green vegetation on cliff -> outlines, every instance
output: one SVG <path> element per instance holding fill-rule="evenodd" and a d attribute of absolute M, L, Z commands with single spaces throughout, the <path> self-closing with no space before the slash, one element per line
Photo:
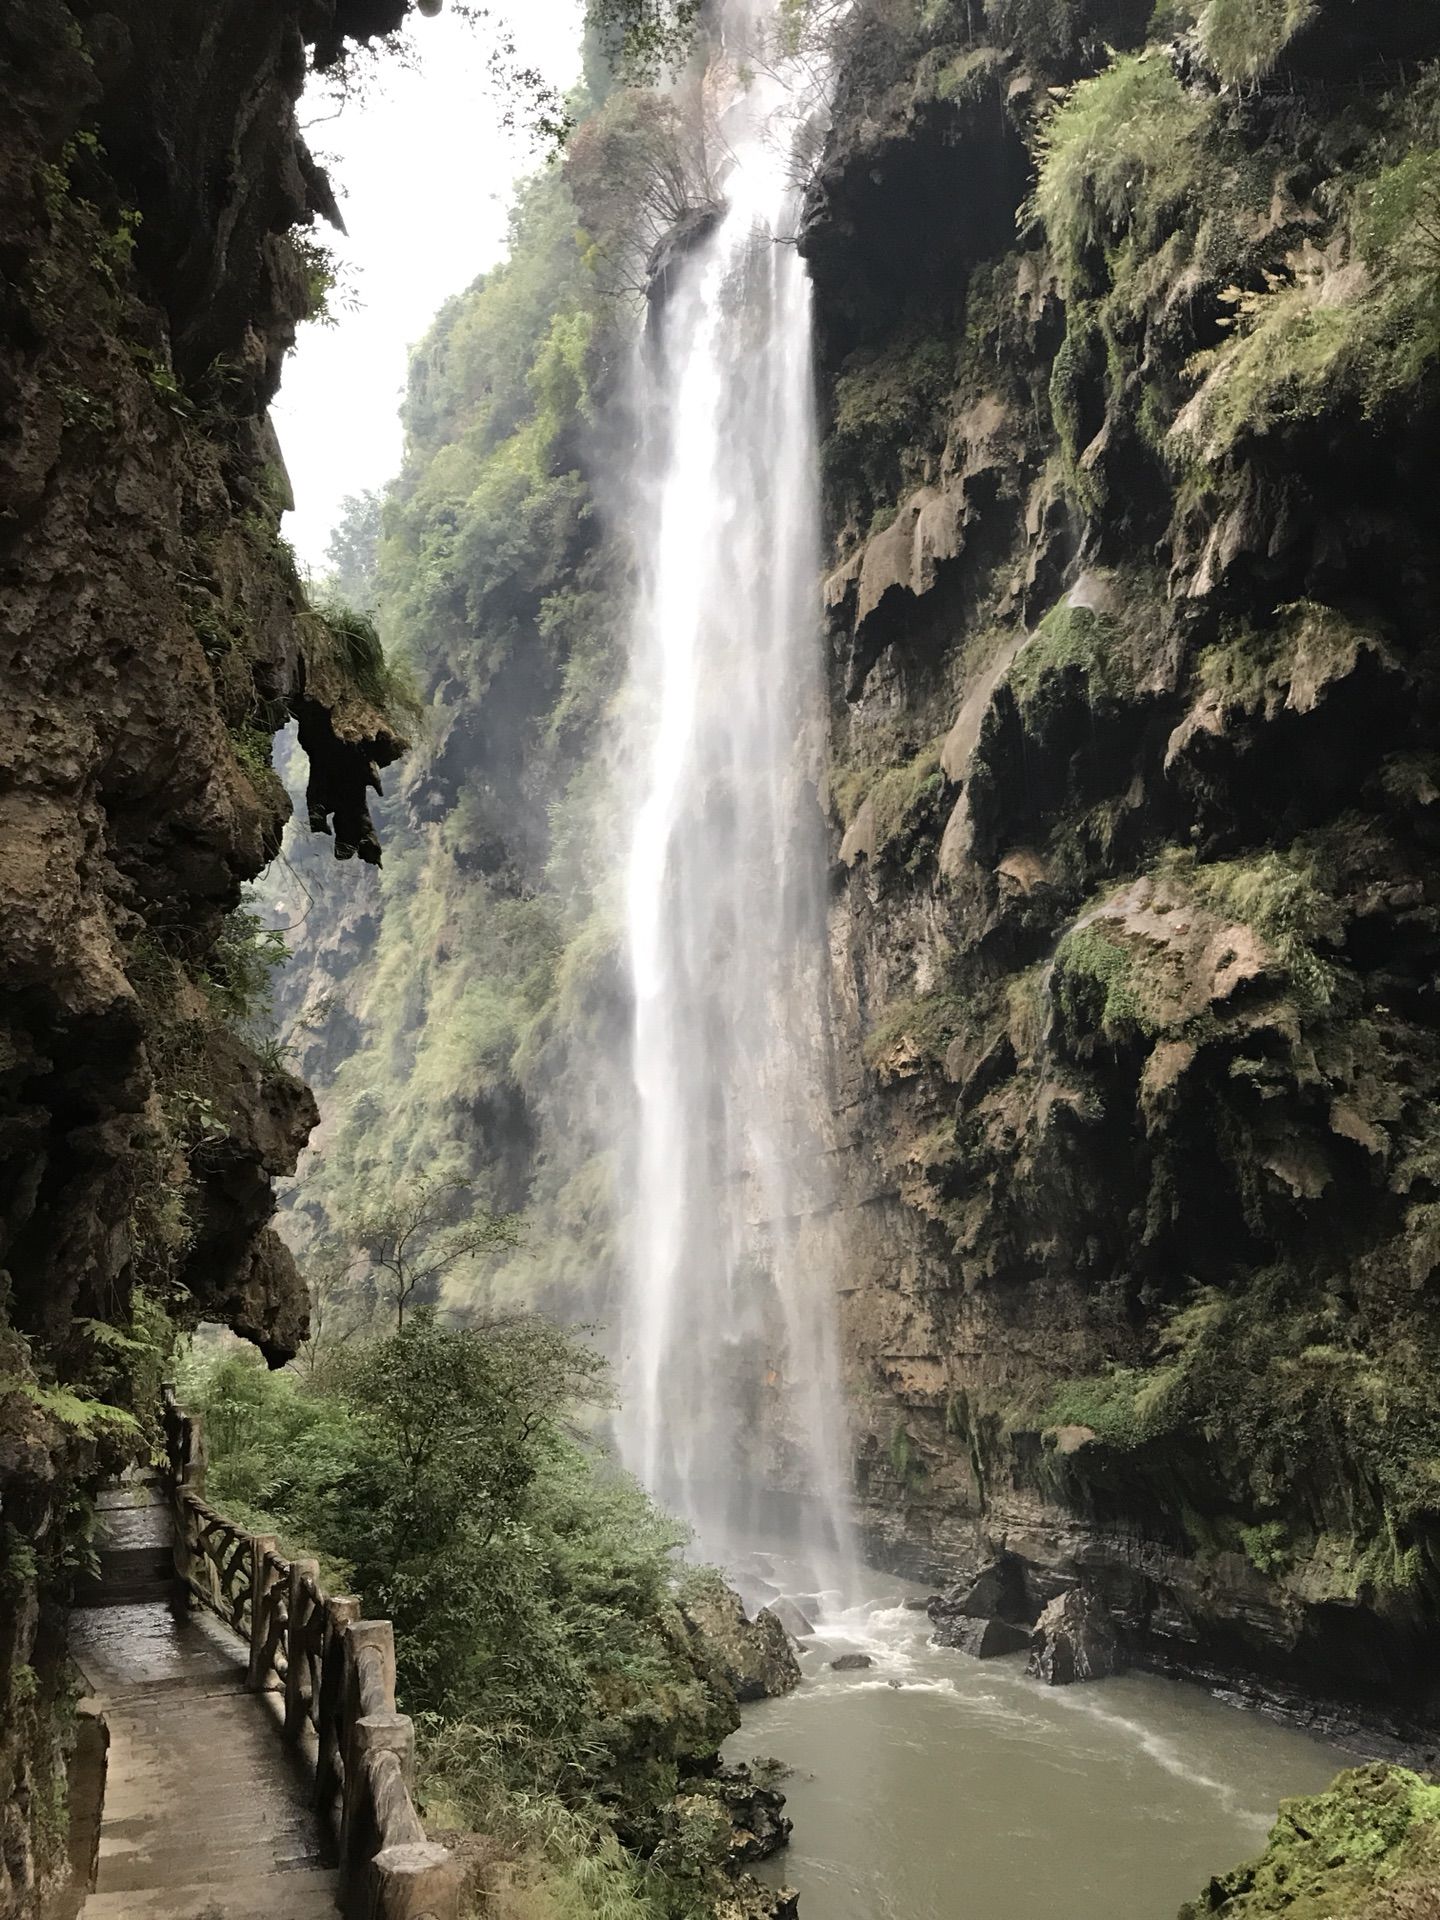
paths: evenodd
<path fill-rule="evenodd" d="M 365 589 L 389 645 L 409 662 L 424 699 L 423 744 L 387 821 L 388 861 L 356 940 L 315 941 L 281 987 L 286 1021 L 300 1024 L 299 1060 L 320 1088 L 329 1126 L 325 1152 L 309 1165 L 303 1204 L 311 1237 L 340 1222 L 355 1191 L 420 1174 L 475 1180 L 494 1211 L 526 1215 L 513 1288 L 531 1300 L 553 1286 L 562 1310 L 590 1311 L 604 1292 L 611 1132 L 598 1119 L 552 1130 L 539 1161 L 530 1158 L 551 1103 L 591 1111 L 583 1078 L 612 1070 L 601 1039 L 618 991 L 606 866 L 604 775 L 592 759 L 596 728 L 614 700 L 619 678 L 613 569 L 586 474 L 595 395 L 619 349 L 592 270 L 595 247 L 563 171 L 554 166 L 521 192 L 507 261 L 447 304 L 414 357 L 406 409 L 407 461 L 377 515 L 367 501 L 337 538 L 336 555 Z M 279 884 L 286 911 L 308 911 Z M 323 920 L 346 909 L 321 900 Z"/>

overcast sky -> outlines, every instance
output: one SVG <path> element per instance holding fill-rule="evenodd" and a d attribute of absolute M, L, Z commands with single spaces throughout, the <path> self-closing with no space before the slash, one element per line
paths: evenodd
<path fill-rule="evenodd" d="M 319 121 L 327 102 L 301 103 L 311 146 L 330 168 L 349 234 L 320 233 L 349 266 L 359 310 L 340 312 L 336 326 L 304 326 L 273 412 L 298 506 L 283 525 L 304 566 L 318 570 L 343 497 L 378 487 L 396 472 L 402 448 L 398 414 L 409 347 L 421 336 L 440 304 L 503 256 L 507 217 L 515 182 L 539 163 L 536 148 L 499 127 L 500 108 L 487 87 L 482 33 L 443 14 L 433 20 L 412 16 L 408 32 L 419 62 L 413 71 L 391 64 L 380 86 L 332 120 Z M 580 0 L 512 0 L 509 12 L 520 64 L 532 64 L 562 91 L 579 75 Z"/>

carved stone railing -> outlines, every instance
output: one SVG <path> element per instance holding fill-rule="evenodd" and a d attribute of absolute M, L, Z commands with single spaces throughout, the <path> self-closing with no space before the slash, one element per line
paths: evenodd
<path fill-rule="evenodd" d="M 163 1408 L 177 1580 L 195 1602 L 213 1612 L 249 1645 L 247 1684 L 256 1691 L 283 1694 L 283 1737 L 313 1760 L 315 1805 L 334 1825 L 339 1847 L 341 1908 L 347 1920 L 458 1920 L 461 1875 L 450 1853 L 427 1839 L 412 1798 L 414 1723 L 395 1711 L 395 1655 L 391 1622 L 359 1620 L 359 1600 L 322 1591 L 316 1561 L 283 1558 L 273 1537 L 247 1533 L 215 1511 L 205 1499 L 206 1457 L 202 1416 L 184 1413 L 167 1383 Z"/>

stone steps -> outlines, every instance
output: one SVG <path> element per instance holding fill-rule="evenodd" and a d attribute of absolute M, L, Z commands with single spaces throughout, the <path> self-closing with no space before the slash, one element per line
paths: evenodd
<path fill-rule="evenodd" d="M 101 1492 L 96 1504 L 96 1574 L 77 1581 L 74 1602 L 77 1607 L 128 1605 L 163 1598 L 171 1591 L 174 1579 L 171 1517 L 163 1486 L 152 1476 L 124 1480 Z"/>

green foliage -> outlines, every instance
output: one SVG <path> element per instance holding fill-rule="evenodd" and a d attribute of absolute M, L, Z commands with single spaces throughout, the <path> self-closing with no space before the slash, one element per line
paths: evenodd
<path fill-rule="evenodd" d="M 1091 704 L 1133 693 L 1134 680 L 1120 623 L 1110 615 L 1062 602 L 1048 612 L 1031 638 L 1021 650 L 1009 672 L 1008 683 L 1023 714 L 1041 702 L 1057 676 L 1074 671 L 1083 676 Z"/>
<path fill-rule="evenodd" d="M 1045 125 L 1040 138 L 1038 179 L 1027 215 L 1043 227 L 1070 293 L 1083 289 L 1091 275 L 1094 255 L 1131 234 L 1145 247 L 1161 237 L 1167 220 L 1195 183 L 1198 144 L 1210 116 L 1209 104 L 1186 93 L 1166 59 L 1152 53 L 1117 59 L 1105 72 L 1072 88 Z"/>
<path fill-rule="evenodd" d="M 1085 418 L 1086 402 L 1104 376 L 1107 358 L 1104 332 L 1092 306 L 1077 298 L 1068 310 L 1066 331 L 1052 365 L 1049 393 L 1052 418 L 1060 446 L 1060 455 L 1071 492 L 1091 510 L 1100 504 L 1094 485 L 1080 463 L 1090 437 Z"/>
<path fill-rule="evenodd" d="M 1284 849 L 1270 849 L 1227 862 L 1202 863 L 1190 850 L 1170 849 L 1156 863 L 1155 874 L 1163 895 L 1181 890 L 1218 918 L 1249 926 L 1263 940 L 1274 974 L 1284 981 L 1303 1015 L 1322 1015 L 1335 997 L 1340 975 L 1327 951 L 1341 945 L 1344 931 L 1323 839 L 1301 840 Z M 1169 980 L 1165 950 L 1128 931 L 1119 919 L 1093 910 L 1061 938 L 1055 953 L 1049 992 L 1065 1033 L 1083 1049 L 1097 1033 L 1112 1042 L 1155 1037 L 1173 1020 L 1176 1032 L 1203 1041 L 1209 1030 L 1209 1013 L 1200 1008 L 1181 1019 L 1165 1009 L 1185 1001 L 1184 982 Z"/>
<path fill-rule="evenodd" d="M 943 437 L 945 405 L 955 382 L 959 343 L 943 336 L 913 329 L 901 331 L 880 348 L 851 356 L 835 385 L 833 424 L 822 455 L 831 487 L 861 485 L 873 505 L 890 505 L 914 476 L 916 464 Z"/>
<path fill-rule="evenodd" d="M 1303 1009 L 1312 1013 L 1328 1006 L 1335 992 L 1335 965 L 1316 950 L 1323 946 L 1340 946 L 1345 926 L 1325 869 L 1323 847 L 1299 840 L 1287 849 L 1274 849 L 1228 862 L 1201 864 L 1182 852 L 1171 856 L 1166 870 L 1185 881 L 1205 905 L 1254 929 L 1263 938 L 1289 980 Z"/>
<path fill-rule="evenodd" d="M 407 1307 L 436 1305 L 443 1282 L 454 1270 L 497 1248 L 513 1246 L 518 1236 L 513 1222 L 474 1204 L 469 1180 L 422 1173 L 388 1191 L 357 1199 L 340 1215 L 338 1236 L 353 1255 L 365 1258 L 377 1287 L 395 1313 L 397 1330 L 403 1328 Z"/>
<path fill-rule="evenodd" d="M 932 845 L 942 823 L 936 816 L 936 803 L 946 788 L 940 764 L 940 740 L 927 745 L 906 760 L 877 774 L 867 765 L 839 769 L 831 775 L 831 796 L 842 820 L 849 826 L 864 804 L 870 807 L 876 856 L 901 857 L 913 872 Z"/>
<path fill-rule="evenodd" d="M 1289 43 L 1317 15 L 1317 0 L 1208 0 L 1199 16 L 1198 33 L 1206 57 L 1222 81 L 1232 85 L 1257 82 L 1274 68 Z"/>
<path fill-rule="evenodd" d="M 554 1794 L 517 1790 L 508 1783 L 503 1734 L 477 1722 L 426 1715 L 419 1718 L 418 1786 L 428 1821 L 440 1828 L 455 1826 L 484 1834 L 519 1859 L 512 1888 L 497 1887 L 487 1896 L 486 1907 L 505 1920 L 528 1920 L 536 1912 L 546 1920 L 660 1920 L 658 1877 L 622 1847 L 605 1819 L 587 1808 L 567 1805 Z"/>
<path fill-rule="evenodd" d="M 902 1422 L 896 1424 L 892 1432 L 888 1451 L 891 1467 L 908 1495 L 922 1490 L 928 1475 L 928 1466 L 914 1438 Z"/>
<path fill-rule="evenodd" d="M 1164 1320 L 1151 1365 L 1111 1367 L 1104 1375 L 1058 1384 L 1041 1418 L 1046 1425 L 1088 1425 L 1108 1448 L 1146 1455 L 1137 1472 L 1152 1476 L 1166 1503 L 1176 1509 L 1183 1498 L 1183 1463 L 1196 1458 L 1229 1489 L 1239 1515 L 1186 1520 L 1198 1547 L 1233 1546 L 1274 1579 L 1297 1578 L 1311 1602 L 1322 1593 L 1350 1603 L 1412 1589 L 1426 1578 L 1419 1540 L 1440 1492 L 1440 1425 L 1426 1381 L 1440 1357 L 1430 1329 L 1416 1342 L 1412 1320 L 1394 1319 L 1381 1303 L 1347 1303 L 1305 1274 L 1282 1264 L 1249 1274 L 1236 1294 L 1201 1288 Z M 1084 1452 L 1070 1458 L 1074 1472 L 1086 1472 Z"/>
<path fill-rule="evenodd" d="M 935 1063 L 942 1063 L 953 1040 L 972 1029 L 972 1015 L 962 995 L 948 987 L 899 1000 L 886 1007 L 864 1041 L 864 1055 L 868 1065 L 881 1065 L 898 1047 Z"/>
<path fill-rule="evenodd" d="M 18 1391 L 41 1412 L 76 1436 L 86 1440 L 127 1440 L 140 1438 L 140 1426 L 134 1415 L 105 1401 L 62 1384 L 46 1385 L 0 1375 L 0 1395 Z"/>
<path fill-rule="evenodd" d="M 413 663 L 436 735 L 446 741 L 444 818 L 423 829 L 401 808 L 387 827 L 375 944 L 342 999 L 363 1033 L 338 1070 L 311 1064 L 324 1046 L 322 1021 L 306 1060 L 326 1107 L 330 1135 L 306 1190 L 319 1235 L 335 1234 L 360 1192 L 387 1192 L 424 1174 L 442 1181 L 478 1176 L 476 1207 L 497 1216 L 530 1202 L 524 1245 L 507 1264 L 461 1262 L 445 1283 L 453 1303 L 560 1289 L 562 1311 L 583 1313 L 603 1285 L 610 1211 L 602 1140 L 574 1126 L 526 1182 L 517 1174 L 525 1128 L 564 1081 L 593 1109 L 576 1057 L 615 1027 L 612 917 L 602 896 L 613 882 L 613 848 L 601 842 L 609 795 L 588 748 L 620 685 L 621 597 L 614 591 L 615 557 L 603 548 L 576 460 L 592 415 L 592 387 L 616 349 L 586 256 L 598 236 L 581 232 L 566 173 L 552 167 L 520 193 L 507 261 L 447 304 L 411 360 L 405 468 L 381 504 L 360 502 L 333 559 L 353 598 L 371 610 L 391 653 Z M 514 1141 L 514 1149 L 482 1156 L 476 1139 Z"/>
<path fill-rule="evenodd" d="M 1005 44 L 1017 46 L 1027 60 L 1049 67 L 1062 68 L 1074 58 L 1085 21 L 1084 0 L 985 0 L 985 15 L 997 37 Z"/>
<path fill-rule="evenodd" d="M 273 775 L 273 735 L 259 727 L 248 726 L 230 730 L 230 740 L 234 752 L 252 783 L 258 788 Z"/>
<path fill-rule="evenodd" d="M 1198 665 L 1201 685 L 1219 698 L 1223 706 L 1263 712 L 1267 720 L 1274 717 L 1302 674 L 1318 688 L 1330 677 L 1348 674 L 1360 652 L 1378 647 L 1377 636 L 1334 609 L 1309 600 L 1278 609 L 1275 625 L 1260 630 L 1246 623 L 1226 622 L 1218 643 L 1202 652 Z"/>
<path fill-rule="evenodd" d="M 1079 1426 L 1090 1428 L 1101 1442 L 1122 1450 L 1138 1446 L 1158 1427 L 1152 1403 L 1141 1397 L 1149 1380 L 1144 1370 L 1117 1366 L 1100 1375 L 1064 1381 L 1057 1388 L 1040 1418 L 1046 1427 Z"/>
<path fill-rule="evenodd" d="M 1066 1032 L 1076 1037 L 1100 1033 L 1113 1042 L 1153 1030 L 1153 1023 L 1143 1007 L 1136 980 L 1137 957 L 1130 945 L 1113 935 L 1101 920 L 1074 928 L 1063 937 L 1056 950 L 1051 993 Z"/>
<path fill-rule="evenodd" d="M 374 608 L 377 590 L 376 571 L 383 512 L 383 496 L 377 492 L 348 496 L 342 503 L 339 517 L 326 549 L 326 582 L 330 592 L 325 597 L 367 613 Z"/>
<path fill-rule="evenodd" d="M 1201 1898 L 1182 1909 L 1180 1920 L 1200 1920 L 1210 1914 L 1230 1920 L 1262 1920 L 1262 1916 L 1284 1915 L 1286 1920 L 1358 1920 L 1365 1914 L 1423 1912 L 1440 1877 L 1440 1788 L 1405 1768 L 1375 1764 L 1341 1773 L 1323 1795 L 1283 1801 L 1264 1854 L 1258 1860 L 1213 1880 Z"/>
<path fill-rule="evenodd" d="M 206 993 L 220 1018 L 244 1035 L 263 1037 L 272 1020 L 272 1000 L 275 976 L 290 954 L 284 933 L 266 924 L 254 907 L 244 903 L 226 916 L 207 960 Z"/>
<path fill-rule="evenodd" d="M 641 1867 L 615 1844 L 612 1819 L 664 1821 L 682 1769 L 706 1762 L 737 1721 L 732 1697 L 705 1673 L 676 1607 L 674 1554 L 686 1535 L 606 1459 L 572 1437 L 575 1414 L 609 1402 L 604 1363 L 577 1337 L 528 1315 L 452 1331 L 421 1310 L 396 1335 L 343 1350 L 309 1379 L 268 1372 L 252 1355 L 224 1357 L 186 1384 L 187 1397 L 207 1416 L 212 1500 L 323 1556 L 332 1578 L 354 1584 L 368 1613 L 394 1619 L 402 1703 L 422 1716 L 422 1783 L 432 1820 L 461 1817 L 520 1852 L 524 1882 L 543 1886 L 558 1912 L 675 1915 L 709 1910 L 678 1900 L 685 1879 L 683 1830 L 672 1837 L 681 1855 L 662 1873 Z"/>
<path fill-rule="evenodd" d="M 356 695 L 398 729 L 420 718 L 424 709 L 410 670 L 396 658 L 387 655 L 374 618 L 334 599 L 312 606 L 304 617 L 303 628 L 308 671 L 324 673 L 328 669 L 339 678 L 340 689 Z"/>
<path fill-rule="evenodd" d="M 1293 1563 L 1294 1553 L 1289 1531 L 1282 1521 L 1268 1520 L 1257 1524 L 1240 1527 L 1240 1540 L 1247 1558 L 1262 1574 L 1273 1575 L 1285 1573 Z"/>
<path fill-rule="evenodd" d="M 342 267 L 334 252 L 307 229 L 298 227 L 285 237 L 295 261 L 303 290 L 301 316 L 325 327 L 337 324 L 339 311 L 353 308 L 356 298 L 345 287 Z"/>
<path fill-rule="evenodd" d="M 1440 356 L 1440 154 L 1430 120 L 1416 133 L 1413 148 L 1395 163 L 1365 169 L 1341 192 L 1340 229 L 1349 239 L 1354 257 L 1342 265 L 1314 250 L 1290 256 L 1285 271 L 1266 273 L 1261 289 L 1232 287 L 1227 294 L 1233 313 L 1232 337 L 1223 345 L 1195 357 L 1190 370 L 1202 383 L 1174 425 L 1180 453 L 1200 456 L 1212 464 L 1233 453 L 1241 443 L 1348 405 L 1372 415 L 1413 389 Z"/>

